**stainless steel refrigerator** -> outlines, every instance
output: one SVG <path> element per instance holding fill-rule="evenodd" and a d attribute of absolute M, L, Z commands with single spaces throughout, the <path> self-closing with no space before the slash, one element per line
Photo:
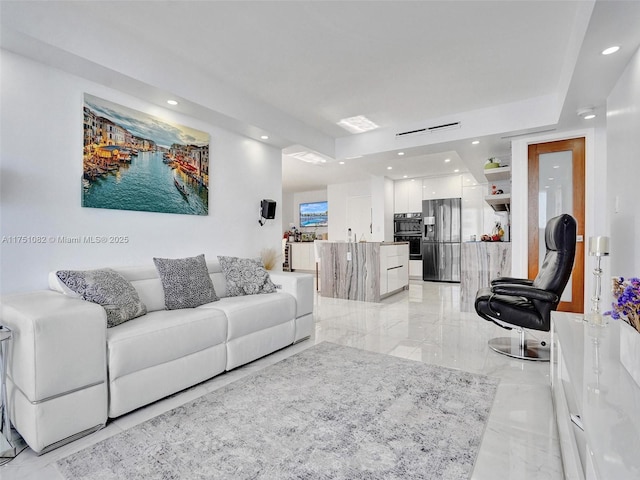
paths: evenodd
<path fill-rule="evenodd" d="M 461 198 L 451 198 L 449 199 L 423 200 L 422 246 L 423 280 L 428 281 L 460 282 L 461 234 Z"/>

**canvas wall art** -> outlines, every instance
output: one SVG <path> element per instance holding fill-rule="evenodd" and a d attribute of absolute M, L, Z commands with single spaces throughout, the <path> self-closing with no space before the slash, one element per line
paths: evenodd
<path fill-rule="evenodd" d="M 82 197 L 82 206 L 87 207 L 196 215 L 208 215 L 209 158 L 209 134 L 181 125 L 170 123 L 164 120 L 88 94 L 84 94 L 84 131 Z"/>

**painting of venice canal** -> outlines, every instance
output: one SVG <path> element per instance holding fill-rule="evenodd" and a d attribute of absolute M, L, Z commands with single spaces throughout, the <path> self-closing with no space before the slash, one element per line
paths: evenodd
<path fill-rule="evenodd" d="M 85 93 L 83 106 L 84 120 L 83 175 L 82 184 L 82 206 L 87 207 L 198 215 L 208 215 L 209 145 L 209 137 L 207 133 L 176 124 L 171 124 L 163 120 L 93 96 Z"/>

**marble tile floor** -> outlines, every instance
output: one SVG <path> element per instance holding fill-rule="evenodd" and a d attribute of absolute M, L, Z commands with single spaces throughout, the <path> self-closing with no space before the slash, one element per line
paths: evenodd
<path fill-rule="evenodd" d="M 315 314 L 316 328 L 313 338 L 292 346 L 114 420 L 98 432 L 39 457 L 28 448 L 8 464 L 0 468 L 0 480 L 59 480 L 63 478 L 56 469 L 55 462 L 59 459 L 254 372 L 322 341 L 327 341 L 391 355 L 497 377 L 501 380 L 471 480 L 515 479 L 520 480 L 564 479 L 549 385 L 549 364 L 516 360 L 495 353 L 488 348 L 487 340 L 494 337 L 515 335 L 477 317 L 475 313 L 460 312 L 460 286 L 455 284 L 412 281 L 408 290 L 392 296 L 379 303 L 372 303 L 335 299 L 316 296 Z M 535 338 L 548 340 L 548 335 L 535 331 Z"/>

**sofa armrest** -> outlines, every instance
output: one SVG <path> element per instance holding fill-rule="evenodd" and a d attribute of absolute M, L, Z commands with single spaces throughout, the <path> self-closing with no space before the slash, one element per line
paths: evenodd
<path fill-rule="evenodd" d="M 99 305 L 52 291 L 38 291 L 29 293 L 3 296 L 0 308 L 0 323 L 10 328 L 12 333 L 7 365 L 7 375 L 30 402 L 39 402 L 106 381 L 106 314 L 103 308 Z"/>
<path fill-rule="evenodd" d="M 279 290 L 293 295 L 296 300 L 296 319 L 313 312 L 313 305 L 314 301 L 313 297 L 314 293 L 313 275 L 311 274 L 292 272 L 269 272 L 271 278 L 273 282 Z"/>

